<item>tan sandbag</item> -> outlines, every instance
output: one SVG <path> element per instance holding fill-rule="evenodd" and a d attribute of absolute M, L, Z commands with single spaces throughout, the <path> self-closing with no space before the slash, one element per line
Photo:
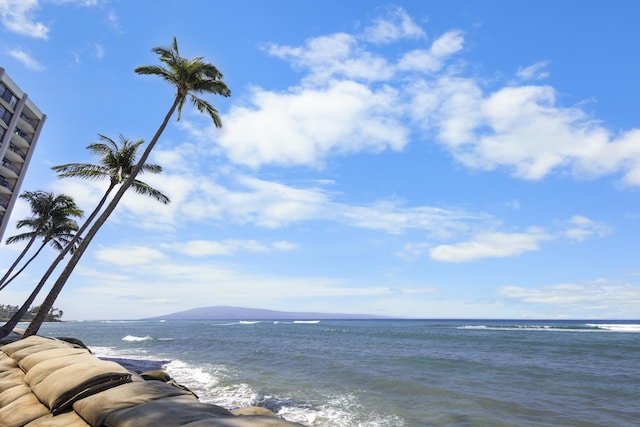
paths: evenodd
<path fill-rule="evenodd" d="M 20 368 L 16 368 L 11 371 L 7 371 L 0 373 L 0 392 L 4 391 L 15 386 L 24 384 L 24 378 L 25 374 Z"/>
<path fill-rule="evenodd" d="M 154 400 L 183 395 L 188 396 L 192 396 L 187 392 L 159 381 L 145 381 L 143 382 L 134 382 L 123 384 L 82 399 L 77 401 L 73 405 L 73 409 L 87 422 L 92 425 L 97 426 L 102 425 L 105 418 L 110 414 L 115 411 L 124 409 Z"/>
<path fill-rule="evenodd" d="M 304 425 L 298 423 L 290 422 L 280 418 L 268 416 L 254 415 L 256 416 L 236 416 L 216 418 L 204 419 L 183 425 L 180 427 L 287 427 L 296 426 L 300 427 Z"/>
<path fill-rule="evenodd" d="M 203 419 L 208 419 L 218 417 L 235 417 L 231 412 L 219 406 L 202 403 L 189 396 L 185 395 L 155 400 L 126 409 L 116 411 L 107 416 L 103 423 L 103 427 L 179 427 L 189 423 Z"/>
<path fill-rule="evenodd" d="M 0 351 L 0 372 L 10 369 L 18 367 L 17 362 L 12 358 L 3 352 Z"/>
<path fill-rule="evenodd" d="M 0 392 L 0 408 L 5 406 L 23 396 L 31 392 L 30 388 L 23 384 L 19 384 L 13 387 L 12 387 Z"/>
<path fill-rule="evenodd" d="M 49 411 L 47 407 L 43 405 L 33 393 L 29 393 L 6 405 L 0 408 L 0 426 L 5 427 L 21 427 L 30 422 L 49 413 Z"/>
<path fill-rule="evenodd" d="M 25 425 L 24 427 L 92 427 L 84 421 L 79 415 L 72 411 L 71 412 L 67 412 L 54 416 L 52 414 L 48 414 L 42 417 L 36 419 Z"/>
<path fill-rule="evenodd" d="M 24 380 L 27 385 L 31 387 L 34 387 L 55 371 L 70 366 L 81 363 L 93 363 L 99 360 L 94 356 L 85 352 L 82 354 L 73 354 L 59 357 L 47 360 L 43 360 L 31 367 L 31 368 L 26 374 Z M 39 353 L 34 354 L 36 357 Z"/>
<path fill-rule="evenodd" d="M 52 338 L 49 338 L 37 336 L 32 336 L 7 344 L 1 347 L 0 348 L 3 352 L 12 357 L 17 352 L 30 348 L 46 349 L 50 348 L 71 347 L 71 345 L 63 341 Z M 28 351 L 25 355 L 30 353 Z"/>
<path fill-rule="evenodd" d="M 37 384 L 30 384 L 32 391 L 51 411 L 54 415 L 69 409 L 75 401 L 107 389 L 130 381 L 131 374 L 124 368 L 115 362 L 103 361 L 96 358 L 93 362 L 79 362 L 59 369 L 53 372 Z M 38 369 L 40 364 L 35 366 L 32 370 Z"/>
<path fill-rule="evenodd" d="M 23 358 L 19 361 L 19 365 L 25 372 L 29 372 L 32 367 L 42 362 L 60 358 L 64 356 L 68 356 L 87 355 L 91 356 L 88 350 L 70 347 L 71 348 L 56 348 L 35 352 Z"/>

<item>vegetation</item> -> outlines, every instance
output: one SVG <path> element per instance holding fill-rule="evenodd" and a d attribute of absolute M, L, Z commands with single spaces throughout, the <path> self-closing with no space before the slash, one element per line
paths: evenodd
<path fill-rule="evenodd" d="M 122 184 L 103 212 L 95 221 L 57 280 L 43 303 L 42 307 L 25 332 L 25 336 L 36 334 L 48 311 L 52 306 L 82 256 L 100 228 L 104 224 L 119 202 L 127 189 L 132 186 L 137 175 L 142 169 L 148 157 L 167 125 L 176 110 L 179 112 L 176 120 L 180 120 L 181 112 L 187 97 L 199 111 L 208 114 L 217 128 L 222 125 L 216 109 L 211 104 L 195 95 L 204 94 L 214 94 L 228 97 L 231 93 L 222 79 L 222 75 L 215 66 L 204 61 L 202 57 L 188 59 L 180 56 L 175 36 L 171 47 L 157 47 L 151 50 L 158 55 L 162 65 L 143 66 L 135 69 L 136 73 L 146 75 L 157 75 L 174 87 L 176 91 L 174 100 L 164 119 L 128 177 Z"/>
<path fill-rule="evenodd" d="M 138 149 L 144 143 L 143 139 L 132 143 L 120 134 L 119 143 L 103 135 L 99 135 L 100 142 L 91 144 L 86 148 L 101 157 L 98 164 L 78 163 L 67 164 L 53 167 L 60 178 L 77 177 L 96 180 L 109 179 L 109 185 L 102 198 L 77 233 L 75 238 L 64 248 L 50 266 L 21 308 L 0 330 L 0 337 L 7 336 L 25 314 L 51 275 L 68 252 L 78 248 L 82 241 L 80 237 L 89 226 L 102 209 L 113 189 L 129 177 L 136 163 Z M 135 191 L 141 194 L 147 195 L 163 203 L 169 203 L 169 197 L 145 183 L 136 179 L 131 183 Z M 159 165 L 142 164 L 142 172 L 161 173 L 162 169 Z M 40 321 L 48 316 L 53 304 L 45 308 L 40 316 L 34 316 Z"/>
<path fill-rule="evenodd" d="M 73 239 L 78 228 L 78 223 L 71 217 L 82 217 L 83 211 L 76 206 L 73 199 L 66 195 L 56 195 L 42 191 L 28 191 L 19 196 L 28 201 L 33 216 L 18 221 L 17 228 L 29 228 L 29 231 L 7 238 L 6 243 L 11 244 L 27 240 L 27 243 L 22 251 L 0 280 L 0 290 L 4 289 L 18 275 L 39 255 L 44 247 L 48 244 L 60 251 L 67 247 Z M 42 239 L 42 243 L 35 253 L 23 265 L 12 277 L 11 275 L 37 239 Z"/>
<path fill-rule="evenodd" d="M 14 316 L 20 309 L 20 307 L 16 305 L 6 305 L 0 304 L 0 320 L 5 321 Z M 45 322 L 60 322 L 63 315 L 63 311 L 56 308 L 51 308 L 47 314 Z M 40 306 L 35 306 L 28 310 L 20 321 L 29 321 L 33 319 L 40 308 Z"/>

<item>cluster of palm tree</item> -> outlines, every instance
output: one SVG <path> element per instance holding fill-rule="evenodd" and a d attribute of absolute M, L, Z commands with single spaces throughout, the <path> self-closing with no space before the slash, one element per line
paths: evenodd
<path fill-rule="evenodd" d="M 82 213 L 68 196 L 56 196 L 42 192 L 29 196 L 28 192 L 20 196 L 31 202 L 33 217 L 18 223 L 18 227 L 29 226 L 33 231 L 7 239 L 7 243 L 28 240 L 27 246 L 0 281 L 0 290 L 18 275 L 39 252 L 32 256 L 22 268 L 11 277 L 14 270 L 38 238 L 44 240 L 40 250 L 48 243 L 54 245 L 60 252 L 18 312 L 0 329 L 0 338 L 9 334 L 24 315 L 66 254 L 71 253 L 71 257 L 50 290 L 37 313 L 25 331 L 23 337 L 36 334 L 50 312 L 57 297 L 96 234 L 114 210 L 126 191 L 132 187 L 138 193 L 149 196 L 163 203 L 169 203 L 168 197 L 135 177 L 142 172 L 161 173 L 162 169 L 159 165 L 146 164 L 147 159 L 176 110 L 178 122 L 187 99 L 201 112 L 209 116 L 217 128 L 222 125 L 218 112 L 211 104 L 196 95 L 212 94 L 228 97 L 231 93 L 222 79 L 222 75 L 216 67 L 199 57 L 188 59 L 180 55 L 175 36 L 171 47 L 156 47 L 151 50 L 159 56 L 161 64 L 138 67 L 133 71 L 143 75 L 157 75 L 176 89 L 173 102 L 163 121 L 139 158 L 136 153 L 145 141 L 132 142 L 120 134 L 119 143 L 103 135 L 99 135 L 100 142 L 89 145 L 88 149 L 101 158 L 99 164 L 73 163 L 53 167 L 60 178 L 75 177 L 90 179 L 109 179 L 109 185 L 101 200 L 80 228 L 72 217 L 79 217 Z M 52 212 L 44 213 L 37 205 L 41 203 L 39 196 L 61 199 L 59 211 L 54 222 Z M 64 209 L 62 200 L 69 202 Z M 112 197 L 111 193 L 120 186 Z"/>

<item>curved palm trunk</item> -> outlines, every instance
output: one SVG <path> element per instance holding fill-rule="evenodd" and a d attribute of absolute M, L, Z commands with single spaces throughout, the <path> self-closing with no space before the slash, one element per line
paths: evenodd
<path fill-rule="evenodd" d="M 25 263 L 13 276 L 0 284 L 0 290 L 4 289 L 7 285 L 13 281 L 18 275 L 22 273 L 31 262 L 37 257 L 48 242 L 48 241 L 45 240 L 32 257 L 28 260 Z"/>
<path fill-rule="evenodd" d="M 116 184 L 111 184 L 94 210 L 76 233 L 74 237 L 59 254 L 47 270 L 32 293 L 21 307 L 18 312 L 13 315 L 0 329 L 0 338 L 6 337 L 16 326 L 28 311 L 37 296 L 64 257 L 71 249 L 75 244 L 83 233 L 94 219 L 102 208 L 111 192 Z"/>
<path fill-rule="evenodd" d="M 35 335 L 46 318 L 47 314 L 52 307 L 59 294 L 88 246 L 99 230 L 114 210 L 126 191 L 131 185 L 142 168 L 159 138 L 163 132 L 175 110 L 183 97 L 176 96 L 175 100 L 155 134 L 127 179 L 121 186 L 102 214 L 98 217 L 69 261 L 42 304 L 38 312 L 24 333 L 24 337 Z"/>
<path fill-rule="evenodd" d="M 37 237 L 37 233 L 34 232 L 34 235 L 30 240 L 26 246 L 10 267 L 3 277 L 0 280 L 0 285 L 3 285 L 7 279 L 19 263 L 26 254 L 35 241 Z"/>

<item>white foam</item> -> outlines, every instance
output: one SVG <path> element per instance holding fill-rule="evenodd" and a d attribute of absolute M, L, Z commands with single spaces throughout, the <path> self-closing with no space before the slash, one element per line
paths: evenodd
<path fill-rule="evenodd" d="M 152 340 L 152 337 L 148 336 L 141 337 L 130 335 L 128 335 L 122 338 L 123 341 L 134 342 L 138 342 Z"/>
<path fill-rule="evenodd" d="M 615 332 L 617 332 L 640 333 L 640 324 L 588 324 L 586 325 L 593 328 L 600 329 Z"/>

